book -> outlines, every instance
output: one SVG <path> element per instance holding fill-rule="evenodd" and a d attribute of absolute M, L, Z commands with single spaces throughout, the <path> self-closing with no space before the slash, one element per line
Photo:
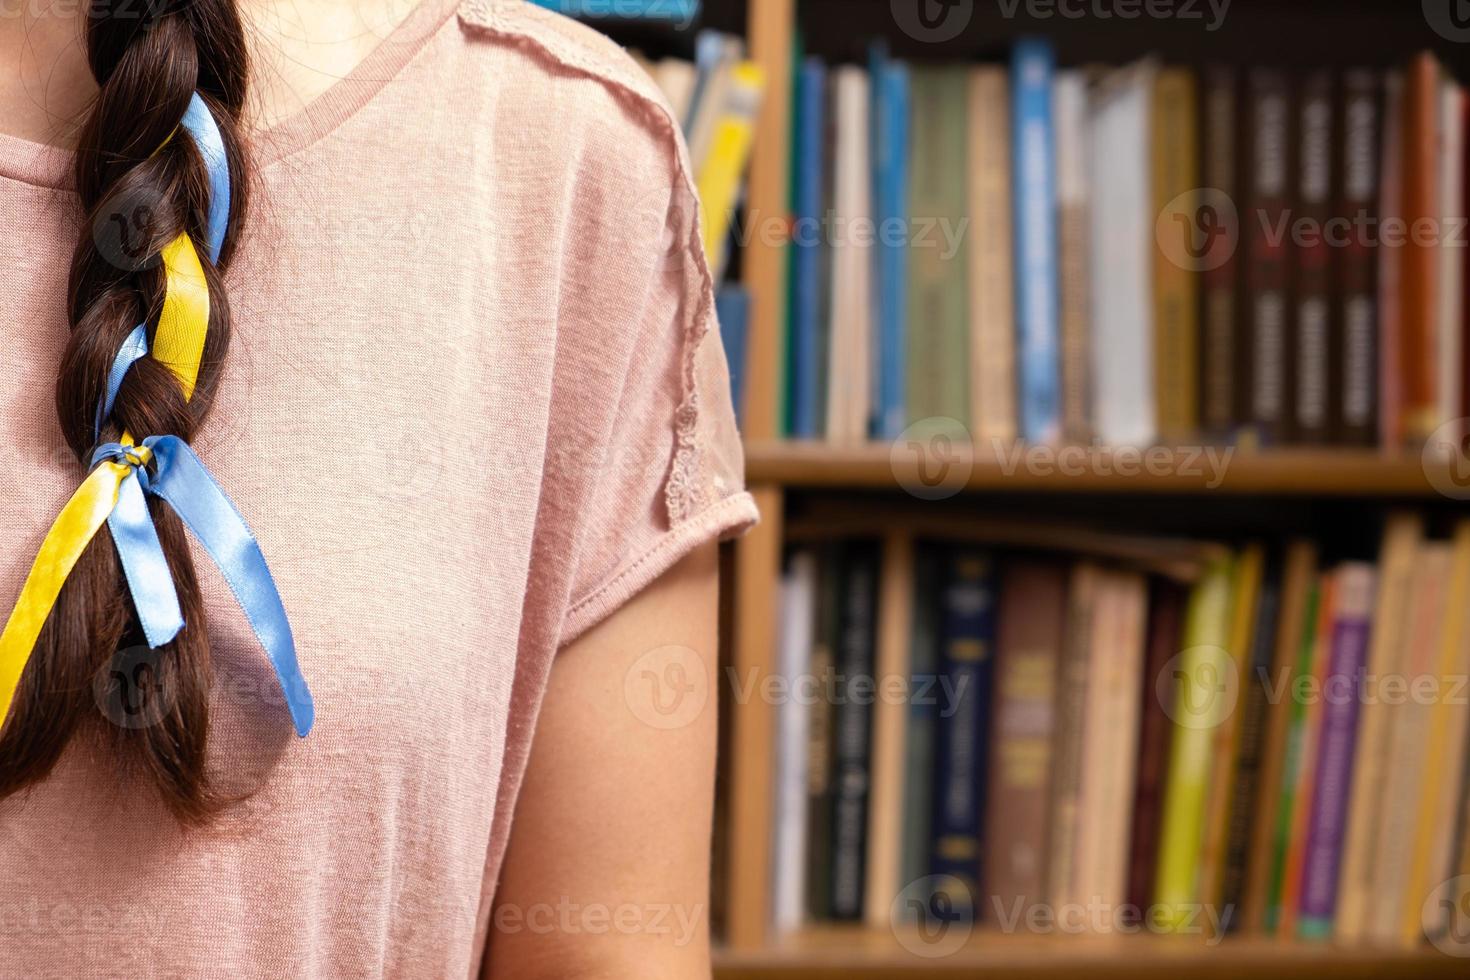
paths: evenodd
<path fill-rule="evenodd" d="M 1249 689 L 1249 674 L 1253 664 L 1251 644 L 1265 564 L 1264 545 L 1252 543 L 1241 549 L 1235 561 L 1231 586 L 1231 609 L 1225 648 L 1226 668 L 1236 684 L 1236 701 L 1231 710 L 1223 712 L 1213 731 L 1212 774 L 1206 791 L 1198 883 L 1201 900 L 1211 906 L 1223 908 L 1224 878 L 1234 794 L 1240 772 L 1241 731 L 1245 713 L 1241 692 Z"/>
<path fill-rule="evenodd" d="M 1279 915 L 1277 885 L 1275 877 L 1279 819 L 1283 806 L 1289 738 L 1292 727 L 1292 703 L 1282 698 L 1292 690 L 1303 633 L 1314 628 L 1318 555 L 1313 542 L 1302 539 L 1289 542 L 1283 562 L 1280 610 L 1276 629 L 1269 675 L 1258 681 L 1266 686 L 1265 730 L 1253 820 L 1255 824 L 1247 857 L 1243 907 L 1237 918 L 1245 932 L 1266 933 L 1272 931 Z"/>
<path fill-rule="evenodd" d="M 1060 435 L 1058 284 L 1058 257 L 1056 211 L 1056 169 L 1052 101 L 1054 54 L 1048 41 L 1022 38 L 1013 46 L 1010 78 L 1012 99 L 1015 260 L 1019 413 L 1021 436 L 1032 443 L 1054 443 Z"/>
<path fill-rule="evenodd" d="M 990 782 L 984 834 L 984 897 L 998 910 L 1027 907 L 1045 900 L 1048 796 L 1054 735 L 1057 677 L 1066 611 L 1066 569 L 1060 563 L 1030 560 L 1007 565 L 1001 579 L 998 609 L 995 672 L 996 694 L 991 745 Z"/>
<path fill-rule="evenodd" d="M 1294 240 L 1295 280 L 1292 292 L 1292 322 L 1289 334 L 1293 346 L 1292 367 L 1294 399 L 1291 429 L 1294 440 L 1313 445 L 1328 444 L 1335 430 L 1333 414 L 1338 399 L 1331 367 L 1336 355 L 1331 319 L 1334 249 L 1325 231 L 1333 203 L 1334 77 L 1328 70 L 1310 72 L 1302 83 L 1296 103 L 1298 150 L 1295 155 L 1294 210 L 1307 224 L 1307 231 Z"/>
<path fill-rule="evenodd" d="M 739 283 L 725 283 L 720 286 L 716 294 L 716 316 L 730 374 L 730 391 L 738 425 L 743 420 L 746 385 L 751 296 L 747 288 Z"/>
<path fill-rule="evenodd" d="M 1397 451 L 1406 441 L 1403 404 L 1404 400 L 1402 358 L 1404 352 L 1400 326 L 1403 312 L 1402 288 L 1404 257 L 1403 243 L 1386 241 L 1377 249 L 1378 294 L 1376 307 L 1379 321 L 1378 344 L 1379 444 L 1386 449 Z M 1405 105 L 1404 75 L 1390 71 L 1385 77 L 1383 103 L 1384 118 L 1381 145 L 1381 183 L 1379 199 L 1379 217 L 1383 223 L 1404 220 L 1403 170 L 1405 163 L 1404 109 Z"/>
<path fill-rule="evenodd" d="M 971 68 L 969 100 L 969 202 L 971 246 L 969 250 L 972 432 L 976 441 L 1008 443 L 1018 436 L 1017 424 L 1012 203 L 1009 83 L 1006 69 L 995 65 Z"/>
<path fill-rule="evenodd" d="M 1093 422 L 1097 436 L 1110 445 L 1135 446 L 1151 445 L 1158 431 L 1155 407 L 1151 267 L 1156 232 L 1148 216 L 1152 203 L 1147 155 L 1153 68 L 1147 62 L 1111 74 L 1095 85 L 1089 110 L 1092 120 L 1090 184 L 1108 191 L 1095 195 L 1090 212 L 1091 301 Z"/>
<path fill-rule="evenodd" d="M 872 703 L 861 687 L 872 679 L 875 665 L 876 613 L 879 561 L 876 544 L 854 541 L 843 544 L 840 570 L 840 622 L 836 645 L 836 676 L 833 727 L 833 767 L 831 843 L 830 918 L 836 921 L 856 921 L 863 917 L 866 864 L 868 802 L 871 772 Z"/>
<path fill-rule="evenodd" d="M 910 214 L 911 218 L 909 313 L 907 343 L 907 413 L 910 424 L 928 418 L 949 418 L 965 424 L 970 416 L 968 248 L 968 73 L 964 67 L 915 68 L 912 81 Z"/>
<path fill-rule="evenodd" d="M 687 135 L 697 77 L 697 70 L 693 62 L 684 59 L 669 57 L 660 60 L 652 66 L 651 75 L 669 102 L 670 107 Z"/>
<path fill-rule="evenodd" d="M 994 664 L 995 626 L 995 569 L 991 558 L 984 553 L 962 548 L 950 554 L 944 586 L 940 659 L 940 675 L 955 698 L 951 712 L 939 718 L 936 732 L 931 875 L 952 877 L 962 883 L 968 894 L 948 896 L 955 909 L 975 909 L 984 873 L 980 838 L 987 780 L 989 717 Z"/>
<path fill-rule="evenodd" d="M 1374 864 L 1386 815 L 1384 809 L 1397 804 L 1384 798 L 1383 787 L 1393 762 L 1391 732 L 1393 709 L 1384 702 L 1380 685 L 1385 677 L 1402 676 L 1406 642 L 1404 631 L 1411 602 L 1416 559 L 1424 533 L 1422 519 L 1413 513 L 1395 513 L 1386 522 L 1379 554 L 1378 585 L 1373 612 L 1366 676 L 1372 683 L 1359 709 L 1359 739 L 1352 775 L 1333 936 L 1350 944 L 1368 939 L 1368 911 L 1373 888 Z"/>
<path fill-rule="evenodd" d="M 1162 792 L 1168 753 L 1169 713 L 1172 709 L 1173 683 L 1160 684 L 1159 679 L 1169 668 L 1170 661 L 1180 652 L 1187 589 L 1178 583 L 1160 577 L 1152 583 L 1149 607 L 1148 644 L 1145 665 L 1141 680 L 1141 715 L 1135 793 L 1128 903 L 1142 909 L 1152 905 L 1157 869 L 1159 828 L 1161 824 Z"/>
<path fill-rule="evenodd" d="M 1070 442 L 1087 442 L 1091 433 L 1090 333 L 1088 188 L 1088 101 L 1086 76 L 1081 70 L 1057 71 L 1053 84 L 1054 95 L 1059 263 L 1059 314 L 1061 345 L 1060 364 L 1061 434 Z"/>
<path fill-rule="evenodd" d="M 1111 910 L 1125 903 L 1141 695 L 1137 682 L 1142 665 L 1145 641 L 1146 580 L 1140 573 L 1110 569 L 1101 577 L 1093 619 L 1082 747 L 1083 752 L 1079 812 L 1085 815 L 1078 833 L 1076 868 L 1077 896 L 1090 905 Z M 1088 925 L 1098 931 L 1111 931 L 1118 923 L 1102 920 Z"/>
<path fill-rule="evenodd" d="M 906 349 L 909 272 L 909 252 L 906 238 L 879 234 L 875 248 L 877 295 L 877 336 L 872 387 L 874 401 L 871 434 L 877 438 L 895 440 L 906 426 Z M 874 216 L 877 227 L 908 226 L 910 75 L 906 65 L 891 59 L 880 44 L 871 53 L 870 73 L 874 100 L 872 116 L 874 184 Z"/>
<path fill-rule="evenodd" d="M 1367 660 L 1370 625 L 1376 585 L 1376 571 L 1370 563 L 1345 563 L 1336 570 L 1328 669 L 1319 697 L 1323 705 L 1310 812 L 1305 839 L 1298 932 L 1305 939 L 1329 939 L 1333 934 L 1341 861 L 1353 763 L 1356 754 L 1359 716 L 1359 686 Z"/>
<path fill-rule="evenodd" d="M 1378 440 L 1378 380 L 1376 376 L 1380 328 L 1377 304 L 1377 258 L 1374 247 L 1365 234 L 1349 232 L 1344 246 L 1337 251 L 1340 280 L 1334 317 L 1341 336 L 1333 368 L 1338 399 L 1336 413 L 1338 423 L 1337 440 L 1350 446 L 1373 446 Z M 1338 215 L 1368 227 L 1378 216 L 1381 181 L 1382 86 L 1379 74 L 1369 70 L 1350 70 L 1343 75 L 1338 130 L 1342 135 L 1334 171 L 1338 176 Z"/>
<path fill-rule="evenodd" d="M 914 545 L 908 533 L 896 531 L 884 537 L 879 588 L 877 663 L 874 682 L 871 765 L 871 788 L 867 821 L 867 858 L 864 920 L 870 928 L 889 928 L 890 908 L 902 888 L 904 797 L 908 705 L 902 694 L 908 688 L 910 673 L 910 649 L 914 571 Z"/>
<path fill-rule="evenodd" d="M 1415 944 L 1426 932 L 1432 936 L 1449 925 L 1425 920 L 1425 902 L 1445 878 L 1457 875 L 1459 835 L 1455 821 L 1460 809 L 1461 786 L 1466 770 L 1468 715 L 1461 690 L 1470 671 L 1470 635 L 1467 631 L 1466 607 L 1470 604 L 1470 522 L 1461 519 L 1456 525 L 1451 545 L 1451 566 L 1435 649 L 1431 651 L 1430 678 L 1435 694 L 1428 707 L 1427 736 L 1419 750 L 1423 757 L 1424 774 L 1417 803 L 1418 826 L 1409 862 L 1405 901 L 1400 922 L 1400 940 L 1406 945 Z"/>
<path fill-rule="evenodd" d="M 727 100 L 727 93 L 735 66 L 745 59 L 744 41 L 739 37 L 706 29 L 696 36 L 695 61 L 696 76 L 690 100 L 690 111 L 685 125 L 689 158 L 696 174 L 700 171 L 711 152 L 719 119 Z"/>
<path fill-rule="evenodd" d="M 838 444 L 859 444 L 867 441 L 872 396 L 870 370 L 874 324 L 873 297 L 873 244 L 852 233 L 834 233 L 831 239 L 831 314 L 828 332 L 830 339 L 825 433 L 829 440 Z M 869 128 L 872 95 L 868 73 L 863 67 L 845 66 L 833 71 L 834 113 L 836 120 L 834 178 L 834 229 L 858 229 L 870 225 L 873 219 L 871 144 Z"/>
<path fill-rule="evenodd" d="M 1162 250 L 1156 235 L 1152 251 L 1153 349 L 1153 371 L 1159 435 L 1166 442 L 1180 443 L 1192 437 L 1198 427 L 1198 275 Z M 1168 68 L 1156 72 L 1151 101 L 1150 171 L 1154 215 L 1176 210 L 1194 216 L 1199 208 L 1199 180 L 1196 80 L 1191 70 Z"/>
<path fill-rule="evenodd" d="M 1245 415 L 1236 405 L 1235 369 L 1238 357 L 1237 306 L 1239 267 L 1236 248 L 1231 242 L 1220 254 L 1202 253 L 1205 264 L 1200 277 L 1200 371 L 1198 376 L 1200 424 L 1206 435 L 1223 442 L 1232 437 L 1237 419 Z M 1199 127 L 1201 172 L 1204 191 L 1211 199 L 1198 205 L 1209 210 L 1207 219 L 1203 211 L 1196 216 L 1209 222 L 1211 227 L 1229 228 L 1221 223 L 1228 219 L 1220 210 L 1220 201 L 1234 201 L 1238 194 L 1237 171 L 1237 104 L 1238 74 L 1233 67 L 1218 64 L 1207 67 L 1203 79 Z"/>
<path fill-rule="evenodd" d="M 772 928 L 778 935 L 798 930 L 805 919 L 808 821 L 808 785 L 807 770 L 810 711 L 801 698 L 787 697 L 777 709 L 777 762 L 774 837 L 772 847 Z M 810 669 L 816 629 L 818 562 L 816 552 L 805 548 L 790 554 L 781 586 L 780 634 L 777 667 L 788 691 L 795 691 Z"/>
<path fill-rule="evenodd" d="M 791 436 L 805 440 L 823 436 L 825 403 L 819 398 L 823 387 L 822 353 L 826 346 L 824 335 L 828 326 L 822 319 L 823 270 L 829 241 L 825 229 L 825 206 L 827 67 L 819 58 L 806 58 L 796 81 L 798 94 L 794 168 L 795 204 L 791 237 L 793 306 L 791 328 L 794 336 L 789 401 L 791 408 Z"/>
<path fill-rule="evenodd" d="M 1231 559 L 1218 560 L 1207 569 L 1190 596 L 1185 622 L 1184 647 L 1174 669 L 1169 760 L 1166 772 L 1155 896 L 1156 920 L 1161 926 L 1178 929 L 1193 921 L 1193 907 L 1201 901 L 1198 878 L 1208 787 L 1212 777 L 1214 734 L 1227 709 L 1229 664 L 1227 655 L 1233 567 Z"/>
<path fill-rule="evenodd" d="M 1434 352 L 1436 409 L 1433 420 L 1436 436 L 1457 445 L 1463 426 L 1464 317 L 1466 208 L 1463 193 L 1466 167 L 1464 103 L 1466 90 L 1447 74 L 1441 81 L 1439 91 L 1439 154 L 1437 166 L 1439 220 L 1436 316 L 1437 333 Z"/>
<path fill-rule="evenodd" d="M 1246 346 L 1243 370 L 1237 370 L 1237 384 L 1243 386 L 1249 414 L 1243 421 L 1243 434 L 1252 442 L 1270 444 L 1284 442 L 1289 436 L 1291 341 L 1288 297 L 1291 269 L 1291 244 L 1287 228 L 1291 166 L 1291 105 L 1289 81 L 1280 70 L 1252 67 L 1246 75 L 1246 118 L 1243 134 L 1245 141 L 1243 176 L 1246 216 L 1241 232 L 1245 261 L 1242 341 Z"/>
<path fill-rule="evenodd" d="M 1411 944 L 1403 928 L 1408 913 L 1421 909 L 1428 891 L 1416 891 L 1413 864 L 1417 838 L 1427 832 L 1420 809 L 1426 781 L 1442 781 L 1444 773 L 1428 771 L 1425 751 L 1432 729 L 1433 705 L 1411 691 L 1386 704 L 1390 730 L 1389 758 L 1393 761 L 1379 790 L 1392 804 L 1385 807 L 1372 874 L 1372 885 L 1366 917 L 1368 939 L 1378 943 L 1402 946 Z M 1416 558 L 1408 611 L 1403 631 L 1402 678 L 1413 679 L 1433 675 L 1441 652 L 1454 555 L 1450 544 L 1432 539 L 1420 544 Z"/>
<path fill-rule="evenodd" d="M 831 697 L 818 697 L 811 700 L 809 707 L 806 771 L 807 777 L 807 821 L 806 901 L 807 919 L 824 922 L 832 913 L 833 823 L 834 810 L 836 705 Z M 839 573 L 842 556 L 840 545 L 828 544 L 818 550 L 818 580 L 814 643 L 811 653 L 811 674 L 820 691 L 834 691 L 838 676 L 837 647 L 841 630 L 842 584 Z"/>
<path fill-rule="evenodd" d="M 929 874 L 931 840 L 936 728 L 940 712 L 953 709 L 952 691 L 942 687 L 939 664 L 940 632 L 940 608 L 936 597 L 942 593 L 944 554 L 939 547 L 921 542 L 915 549 L 911 623 L 910 692 L 905 742 L 904 827 L 902 833 L 902 880 L 905 884 L 920 880 Z"/>
<path fill-rule="evenodd" d="M 732 66 L 713 127 L 707 155 L 697 171 L 697 189 L 703 214 L 703 243 L 713 278 L 718 283 L 723 277 L 728 257 L 728 241 L 742 182 L 751 153 L 756 119 L 765 85 L 763 70 L 754 62 L 740 62 Z"/>
<path fill-rule="evenodd" d="M 1085 711 L 1090 665 L 1089 652 L 1103 568 L 1085 559 L 1073 565 L 1068 584 L 1067 605 L 1060 661 L 1058 665 L 1054 719 L 1055 737 L 1049 797 L 1050 809 L 1046 865 L 1046 901 L 1054 907 L 1087 900 L 1082 894 L 1077 855 L 1081 824 L 1080 799 L 1084 763 Z"/>
<path fill-rule="evenodd" d="M 1438 333 L 1440 259 L 1438 237 L 1406 234 L 1400 247 L 1400 311 L 1397 324 L 1399 349 L 1398 360 L 1402 439 L 1410 445 L 1419 445 L 1436 429 L 1438 414 L 1435 357 Z M 1424 52 L 1414 58 L 1404 77 L 1401 194 L 1402 218 L 1406 229 L 1438 222 L 1442 216 L 1439 193 L 1442 68 L 1432 53 Z"/>

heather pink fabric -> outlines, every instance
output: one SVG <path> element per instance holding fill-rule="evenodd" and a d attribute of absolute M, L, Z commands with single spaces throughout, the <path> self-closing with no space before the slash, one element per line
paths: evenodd
<path fill-rule="evenodd" d="M 0 978 L 469 977 L 477 972 L 497 875 L 548 669 L 556 650 L 597 623 L 694 547 L 752 523 L 705 263 L 700 253 L 686 155 L 660 95 L 628 58 L 594 32 L 517 0 L 428 0 L 353 74 L 289 122 L 254 138 L 256 204 L 228 279 L 236 332 L 212 417 L 196 447 L 258 534 L 288 608 L 319 713 L 310 738 L 295 739 L 268 665 L 220 577 L 200 554 L 216 662 L 212 754 L 228 787 L 256 792 L 209 831 L 182 835 L 149 794 L 136 792 L 87 746 L 75 745 L 51 780 L 26 798 L 0 801 Z M 0 488 L 0 603 L 7 614 L 44 531 L 83 474 L 63 446 L 53 412 L 53 381 L 65 336 L 65 272 L 80 223 L 65 153 L 0 136 L 0 322 L 6 326 L 6 371 L 0 374 L 0 431 L 10 477 Z"/>

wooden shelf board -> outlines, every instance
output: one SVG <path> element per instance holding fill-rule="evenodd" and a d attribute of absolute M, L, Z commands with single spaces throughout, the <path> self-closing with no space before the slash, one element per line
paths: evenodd
<path fill-rule="evenodd" d="M 1338 497 L 1442 497 L 1435 484 L 1447 485 L 1450 464 L 1427 464 L 1417 456 L 1390 457 L 1370 450 L 1278 450 L 1254 452 L 1221 448 L 1110 450 L 1087 447 L 1068 449 L 1041 447 L 1004 455 L 956 451 L 948 460 L 952 484 L 967 492 L 1058 493 L 1247 494 Z M 798 488 L 901 490 L 922 485 L 919 462 L 910 454 L 891 454 L 889 444 L 842 447 L 806 442 L 754 441 L 746 445 L 747 479 L 752 485 L 766 483 Z M 940 473 L 939 464 L 930 462 L 930 473 Z M 1470 484 L 1462 480 L 1463 492 L 1470 494 Z"/>
<path fill-rule="evenodd" d="M 1464 978 L 1470 970 L 1470 960 L 1453 958 L 1431 950 L 1355 948 L 1234 936 L 1212 946 L 1201 937 L 1180 937 L 1143 934 L 1106 936 L 1003 934 L 979 931 L 963 947 L 947 956 L 925 956 L 905 946 L 889 933 L 854 929 L 818 929 L 756 952 L 716 951 L 716 980 L 892 980 L 971 977 L 993 980 L 1077 977 L 1089 980 L 1174 980 L 1178 978 L 1321 977 L 1336 980 Z M 924 944 L 914 939 L 907 945 L 924 951 Z"/>

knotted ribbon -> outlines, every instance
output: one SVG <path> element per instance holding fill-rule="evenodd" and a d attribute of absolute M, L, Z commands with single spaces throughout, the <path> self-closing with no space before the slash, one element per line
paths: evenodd
<path fill-rule="evenodd" d="M 184 626 L 175 586 L 145 499 L 148 493 L 166 502 L 216 562 L 273 665 L 298 735 L 308 735 L 314 720 L 314 704 L 298 665 L 290 624 L 272 576 L 252 532 L 192 449 L 177 436 L 150 436 L 138 444 L 125 432 L 120 442 L 101 445 L 92 453 L 89 475 L 61 511 L 42 544 L 0 640 L 0 723 L 8 715 L 19 680 L 66 578 L 104 521 L 109 524 L 144 636 L 154 649 L 172 640 Z M 209 296 L 203 269 L 188 233 L 181 233 L 160 252 L 165 269 L 165 296 L 151 354 L 175 373 L 186 398 L 192 398 L 208 328 Z M 210 190 L 206 229 L 208 258 L 217 263 L 226 233 L 230 203 L 228 162 L 219 128 L 201 97 L 195 92 L 181 121 L 205 163 Z M 129 368 L 150 352 L 145 322 L 129 333 L 112 364 L 97 414 L 98 440 Z"/>

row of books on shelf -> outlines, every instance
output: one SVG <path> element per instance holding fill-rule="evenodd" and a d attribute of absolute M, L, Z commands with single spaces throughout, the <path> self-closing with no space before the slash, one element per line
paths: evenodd
<path fill-rule="evenodd" d="M 1121 68 L 1057 68 L 1049 42 L 1025 39 L 1014 46 L 1009 65 L 913 65 L 895 61 L 876 46 L 869 65 L 833 65 L 805 56 L 796 72 L 792 147 L 792 239 L 786 343 L 784 432 L 789 437 L 845 442 L 894 438 L 920 418 L 958 419 L 980 441 L 1095 441 L 1119 445 L 1221 441 L 1266 445 L 1415 445 L 1467 410 L 1465 322 L 1465 90 L 1427 53 L 1401 71 L 1166 66 L 1151 59 Z"/>
<path fill-rule="evenodd" d="M 1313 540 L 1199 546 L 1186 557 L 1153 562 L 1145 546 L 1118 550 L 1095 539 L 1086 555 L 935 544 L 900 534 L 795 547 L 783 571 L 779 669 L 788 691 L 812 693 L 778 701 L 772 916 L 781 934 L 814 922 L 860 921 L 885 930 L 937 906 L 991 928 L 1010 929 L 1041 907 L 1109 932 L 1145 920 L 1159 930 L 1220 936 L 1235 932 L 1400 947 L 1469 934 L 1470 854 L 1470 712 L 1465 681 L 1470 672 L 1470 520 L 1440 538 L 1415 514 L 1390 516 L 1375 560 L 1327 558 Z"/>

